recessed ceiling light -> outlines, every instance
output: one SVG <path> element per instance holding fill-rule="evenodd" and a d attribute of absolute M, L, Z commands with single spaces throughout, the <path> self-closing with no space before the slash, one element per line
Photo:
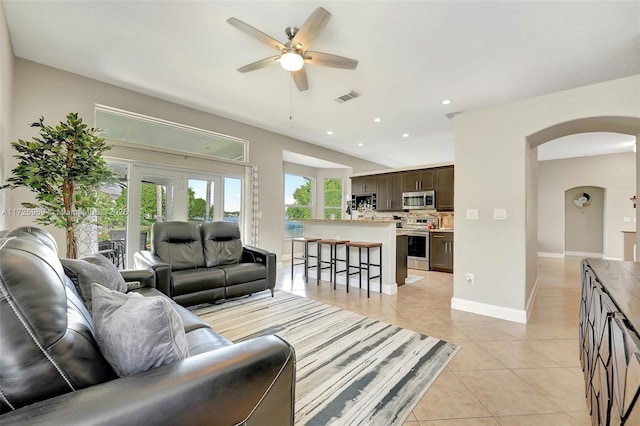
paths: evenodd
<path fill-rule="evenodd" d="M 448 105 L 452 103 L 452 101 L 448 99 L 444 99 L 441 103 L 443 104 L 441 105 Z"/>
<path fill-rule="evenodd" d="M 362 146 L 365 144 L 361 143 L 358 143 L 358 146 Z"/>
<path fill-rule="evenodd" d="M 407 138 L 410 136 L 408 133 L 404 133 L 403 132 L 402 137 Z"/>
<path fill-rule="evenodd" d="M 333 135 L 333 131 L 330 130 L 325 133 L 328 135 Z"/>
<path fill-rule="evenodd" d="M 374 118 L 373 121 L 377 123 L 382 122 L 382 118 L 378 117 Z"/>

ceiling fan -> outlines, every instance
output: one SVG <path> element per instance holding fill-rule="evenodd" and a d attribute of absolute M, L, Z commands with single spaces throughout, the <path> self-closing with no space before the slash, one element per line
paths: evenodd
<path fill-rule="evenodd" d="M 231 18 L 227 20 L 229 24 L 249 35 L 261 42 L 280 51 L 278 55 L 263 59 L 244 66 L 237 70 L 242 73 L 257 70 L 279 62 L 282 67 L 291 72 L 292 77 L 299 91 L 307 90 L 309 86 L 306 71 L 303 67 L 305 63 L 315 65 L 346 69 L 355 69 L 359 61 L 344 57 L 327 53 L 306 50 L 317 37 L 329 21 L 331 14 L 323 8 L 319 6 L 309 17 L 300 28 L 292 26 L 286 28 L 285 32 L 289 40 L 284 44 L 244 22 L 236 18 Z"/>

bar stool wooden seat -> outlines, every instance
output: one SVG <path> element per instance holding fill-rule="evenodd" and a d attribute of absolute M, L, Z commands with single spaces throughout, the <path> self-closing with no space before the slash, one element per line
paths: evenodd
<path fill-rule="evenodd" d="M 338 273 L 345 272 L 346 269 L 338 271 L 338 262 L 346 262 L 346 258 L 339 258 L 337 252 L 339 246 L 348 244 L 350 240 L 334 239 L 321 239 L 316 243 L 318 244 L 317 273 L 317 282 L 319 286 L 321 275 L 321 271 L 324 269 L 329 269 L 330 275 L 329 281 L 334 283 L 334 290 L 336 287 L 336 278 Z M 322 245 L 329 245 L 330 253 L 329 261 L 322 261 Z"/>
<path fill-rule="evenodd" d="M 359 288 L 362 288 L 362 278 L 363 270 L 366 270 L 367 278 L 367 297 L 370 298 L 370 281 L 374 279 L 378 279 L 382 287 L 382 242 L 348 242 L 346 245 L 347 252 L 346 253 L 347 282 L 346 288 L 348 294 L 349 290 L 349 276 L 357 274 L 359 279 Z M 352 248 L 358 248 L 358 266 L 350 265 L 350 249 Z M 378 263 L 372 263 L 370 250 L 374 248 L 378 248 L 379 256 Z M 373 276 L 371 274 L 371 267 L 378 267 L 378 274 Z M 362 255 L 362 249 L 366 249 L 366 262 Z M 351 272 L 352 267 L 353 268 L 357 269 L 357 272 Z"/>
<path fill-rule="evenodd" d="M 304 265 L 304 277 L 306 282 L 308 282 L 309 274 L 309 269 L 312 268 L 318 267 L 318 258 L 319 246 L 316 244 L 316 254 L 314 255 L 310 253 L 309 247 L 310 243 L 316 243 L 321 240 L 320 238 L 310 237 L 301 237 L 295 237 L 291 239 L 291 279 L 294 279 L 294 266 Z M 303 256 L 295 256 L 295 243 L 303 243 Z M 308 262 L 313 258 L 317 259 L 313 266 Z M 297 260 L 301 261 L 296 263 Z"/>

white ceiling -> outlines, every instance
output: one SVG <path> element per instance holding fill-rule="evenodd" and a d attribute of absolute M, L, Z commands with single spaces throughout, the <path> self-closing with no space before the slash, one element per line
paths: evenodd
<path fill-rule="evenodd" d="M 193 1 L 32 1 L 2 0 L 16 56 L 247 123 L 391 167 L 402 167 L 454 161 L 452 120 L 445 116 L 454 112 L 472 110 L 640 73 L 640 1 L 623 1 Z M 319 5 L 331 12 L 332 18 L 310 49 L 358 59 L 358 69 L 351 71 L 306 65 L 310 90 L 298 93 L 287 72 L 277 65 L 245 74 L 237 73 L 236 68 L 278 53 L 224 22 L 233 16 L 284 42 L 284 27 L 301 25 Z M 332 99 L 353 89 L 362 96 L 341 105 Z M 597 138 L 580 135 L 577 148 L 599 143 Z M 441 105 L 442 99 L 452 99 L 451 105 Z M 383 117 L 382 123 L 373 123 L 373 117 Z M 571 156 L 588 154 L 572 152 Z"/>

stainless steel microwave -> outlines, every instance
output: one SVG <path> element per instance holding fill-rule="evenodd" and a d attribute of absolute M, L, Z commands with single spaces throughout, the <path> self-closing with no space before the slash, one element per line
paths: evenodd
<path fill-rule="evenodd" d="M 431 190 L 432 191 L 406 192 L 403 193 L 403 209 L 407 209 L 409 210 L 413 209 L 434 210 L 436 209 L 435 200 L 435 191 Z"/>

